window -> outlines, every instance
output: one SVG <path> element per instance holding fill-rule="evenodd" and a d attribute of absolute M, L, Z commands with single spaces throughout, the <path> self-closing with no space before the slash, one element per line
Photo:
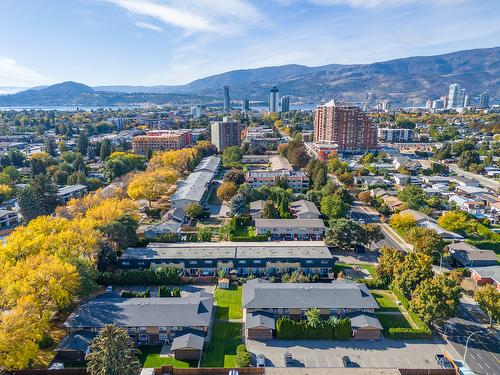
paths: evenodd
<path fill-rule="evenodd" d="M 306 260 L 307 265 L 308 264 L 312 264 L 313 262 L 313 260 Z"/>
<path fill-rule="evenodd" d="M 148 341 L 148 335 L 146 334 L 139 334 L 139 341 Z"/>
<path fill-rule="evenodd" d="M 194 265 L 198 263 L 195 261 L 189 261 L 189 264 L 193 264 Z"/>
<path fill-rule="evenodd" d="M 239 264 L 246 264 L 246 260 L 239 260 Z"/>
<path fill-rule="evenodd" d="M 122 261 L 122 265 L 126 265 L 127 266 L 131 264 L 127 261 Z"/>
<path fill-rule="evenodd" d="M 256 264 L 259 264 L 263 261 L 259 260 L 254 260 L 255 265 Z"/>
<path fill-rule="evenodd" d="M 211 260 L 207 260 L 206 259 L 205 264 L 212 264 L 212 261 Z"/>

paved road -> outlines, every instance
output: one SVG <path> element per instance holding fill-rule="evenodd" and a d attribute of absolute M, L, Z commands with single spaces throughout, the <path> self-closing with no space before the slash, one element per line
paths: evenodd
<path fill-rule="evenodd" d="M 496 375 L 500 374 L 500 343 L 484 326 L 485 321 L 475 312 L 471 305 L 464 303 L 460 303 L 457 313 L 457 317 L 450 319 L 445 326 L 445 335 L 448 341 L 460 355 L 462 361 L 465 351 L 465 346 L 467 338 L 472 332 L 478 331 L 482 332 L 472 336 L 469 342 L 467 353 L 466 364 L 475 374 L 482 375 Z"/>
<path fill-rule="evenodd" d="M 354 202 L 350 213 L 350 217 L 354 220 L 359 222 L 360 219 L 364 221 L 366 224 L 373 223 L 380 224 L 383 233 L 385 237 L 384 239 L 372 245 L 372 248 L 376 250 L 383 246 L 399 249 L 405 253 L 406 249 L 399 242 L 394 239 L 392 234 L 386 227 L 385 225 L 381 224 L 379 218 L 379 214 L 374 211 L 370 208 L 364 205 L 360 202 Z"/>
<path fill-rule="evenodd" d="M 476 174 L 466 171 L 460 168 L 455 164 L 448 164 L 450 170 L 456 173 L 457 175 L 462 176 L 469 178 L 478 180 L 482 185 L 491 189 L 495 191 L 499 191 L 500 189 L 500 183 L 492 179 Z"/>

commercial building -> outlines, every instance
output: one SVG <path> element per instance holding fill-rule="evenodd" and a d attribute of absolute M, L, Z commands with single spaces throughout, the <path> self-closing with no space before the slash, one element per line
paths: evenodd
<path fill-rule="evenodd" d="M 228 117 L 224 117 L 222 121 L 211 122 L 211 141 L 213 145 L 215 145 L 218 151 L 221 152 L 226 148 L 232 146 L 241 146 L 241 133 L 243 129 L 243 125 L 241 123 L 234 121 L 230 121 Z"/>
<path fill-rule="evenodd" d="M 265 328 L 272 327 L 272 319 L 276 320 L 281 317 L 288 317 L 294 320 L 301 320 L 306 319 L 306 312 L 310 309 L 315 308 L 320 309 L 321 319 L 327 319 L 331 317 L 340 317 L 350 314 L 358 313 L 371 314 L 379 307 L 373 296 L 365 285 L 346 280 L 336 280 L 329 283 L 271 283 L 267 280 L 256 279 L 247 281 L 243 286 L 242 295 L 243 318 L 251 323 L 245 326 L 246 330 L 246 337 L 250 339 L 270 339 L 269 334 L 264 331 L 256 331 L 255 328 Z M 380 328 L 376 323 L 370 324 L 365 325 L 379 329 L 371 335 L 366 334 L 364 338 L 376 339 L 380 337 Z M 259 318 L 260 314 L 268 318 Z M 365 326 L 360 322 L 357 326 Z"/>
<path fill-rule="evenodd" d="M 306 274 L 318 274 L 326 276 L 330 273 L 334 264 L 334 260 L 327 246 L 321 241 L 281 241 L 277 242 L 229 242 L 207 243 L 150 243 L 146 248 L 128 248 L 118 260 L 119 267 L 123 269 L 146 269 L 151 268 L 174 267 L 189 275 L 196 276 L 204 275 L 209 276 L 216 275 L 218 271 L 222 270 L 228 273 L 235 270 L 240 275 L 273 275 L 300 271 Z"/>
<path fill-rule="evenodd" d="M 213 179 L 220 165 L 220 158 L 216 156 L 211 156 L 203 159 L 200 162 L 193 172 L 184 180 L 179 181 L 177 184 L 177 190 L 171 197 L 171 204 L 172 208 L 183 209 L 189 204 L 194 203 L 202 204 L 202 201 L 206 194 L 209 186 Z"/>
<path fill-rule="evenodd" d="M 227 112 L 231 110 L 229 88 L 229 86 L 225 86 L 223 87 L 224 91 L 223 107 L 223 111 L 226 112 Z"/>
<path fill-rule="evenodd" d="M 327 155 L 333 151 L 341 153 L 357 153 L 377 149 L 377 130 L 376 126 L 372 124 L 368 116 L 360 108 L 356 106 L 338 102 L 333 100 L 325 104 L 317 106 L 315 120 L 313 150 L 320 159 L 326 159 Z"/>
<path fill-rule="evenodd" d="M 144 135 L 136 136 L 132 138 L 133 152 L 145 155 L 149 152 L 172 150 L 180 150 L 190 145 L 192 141 L 191 137 L 191 133 L 189 129 L 181 129 L 177 130 L 161 130 L 151 131 Z"/>
<path fill-rule="evenodd" d="M 250 111 L 250 103 L 248 99 L 244 99 L 243 102 L 243 110 L 245 113 Z"/>
<path fill-rule="evenodd" d="M 290 97 L 287 95 L 286 95 L 282 97 L 281 98 L 280 102 L 281 106 L 281 112 L 288 112 L 290 109 Z"/>
<path fill-rule="evenodd" d="M 279 112 L 279 91 L 277 87 L 272 87 L 271 91 L 270 89 L 269 104 L 269 112 L 271 112 L 275 113 Z"/>
<path fill-rule="evenodd" d="M 479 98 L 479 107 L 482 108 L 489 108 L 489 93 L 487 92 L 485 92 L 481 94 Z"/>
<path fill-rule="evenodd" d="M 381 142 L 393 143 L 404 142 L 409 142 L 413 141 L 413 129 L 403 129 L 397 128 L 399 129 L 389 128 L 378 128 L 378 140 Z"/>
<path fill-rule="evenodd" d="M 255 227 L 257 235 L 269 235 L 272 240 L 321 240 L 325 232 L 326 228 L 322 219 L 303 219 L 299 220 L 293 219 L 255 219 Z"/>

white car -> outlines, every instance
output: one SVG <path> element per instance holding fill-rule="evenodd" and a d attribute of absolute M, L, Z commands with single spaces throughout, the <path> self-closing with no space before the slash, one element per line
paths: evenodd
<path fill-rule="evenodd" d="M 358 220 L 360 224 L 365 224 L 365 220 L 361 218 L 361 219 Z"/>
<path fill-rule="evenodd" d="M 263 353 L 257 355 L 256 362 L 257 367 L 265 367 L 266 359 Z"/>

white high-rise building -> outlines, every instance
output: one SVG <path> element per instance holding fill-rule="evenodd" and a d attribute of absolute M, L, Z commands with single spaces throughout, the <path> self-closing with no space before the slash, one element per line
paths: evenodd
<path fill-rule="evenodd" d="M 275 113 L 279 112 L 279 91 L 277 87 L 272 87 L 271 91 L 270 89 L 269 106 L 269 112 L 273 112 Z"/>
<path fill-rule="evenodd" d="M 455 83 L 450 85 L 449 88 L 448 100 L 447 107 L 448 109 L 459 108 L 463 108 L 465 105 L 466 90 L 465 89 L 461 89 L 459 84 Z"/>

